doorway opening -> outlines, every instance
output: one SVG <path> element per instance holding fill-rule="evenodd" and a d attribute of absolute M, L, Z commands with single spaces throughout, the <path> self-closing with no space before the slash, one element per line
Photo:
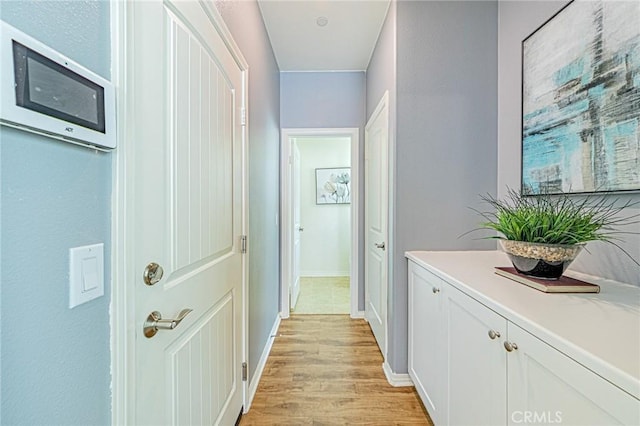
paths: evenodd
<path fill-rule="evenodd" d="M 282 129 L 281 186 L 282 246 L 281 317 L 288 318 L 290 313 L 315 314 L 349 314 L 353 317 L 360 317 L 358 310 L 358 160 L 359 130 L 355 129 Z"/>

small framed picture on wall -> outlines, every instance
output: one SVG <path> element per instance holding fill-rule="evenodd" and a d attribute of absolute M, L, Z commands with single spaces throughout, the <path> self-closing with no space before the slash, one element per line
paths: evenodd
<path fill-rule="evenodd" d="M 350 167 L 344 167 L 342 168 L 319 168 L 315 169 L 316 175 L 316 205 L 331 204 L 349 204 L 351 191 L 350 180 Z"/>

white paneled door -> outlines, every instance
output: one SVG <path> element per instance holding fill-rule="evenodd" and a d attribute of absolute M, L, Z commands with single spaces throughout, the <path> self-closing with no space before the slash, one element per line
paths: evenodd
<path fill-rule="evenodd" d="M 291 291 L 290 294 L 290 309 L 293 310 L 297 303 L 300 293 L 300 263 L 301 241 L 301 232 L 303 232 L 303 228 L 301 224 L 300 206 L 301 200 L 300 177 L 300 152 L 297 143 L 293 142 L 292 147 L 293 154 L 292 159 L 292 212 L 294 228 L 292 232 L 293 238 L 292 269 Z"/>
<path fill-rule="evenodd" d="M 135 289 L 135 424 L 174 425 L 234 424 L 242 408 L 243 260 L 241 237 L 243 233 L 243 147 L 244 139 L 242 119 L 245 75 L 217 28 L 218 16 L 211 3 L 166 0 L 129 3 L 130 57 L 127 95 L 132 123 L 128 143 L 132 148 L 127 160 L 132 162 L 129 187 L 133 220 L 129 232 L 134 274 L 128 280 Z M 154 262 L 164 270 L 161 278 L 158 267 L 146 268 Z M 149 338 L 142 332 L 146 322 L 148 334 L 157 333 Z"/>
<path fill-rule="evenodd" d="M 381 351 L 386 361 L 387 316 L 388 272 L 388 125 L 388 96 L 386 92 L 378 106 L 371 116 L 365 128 L 365 317 L 369 323 Z"/>

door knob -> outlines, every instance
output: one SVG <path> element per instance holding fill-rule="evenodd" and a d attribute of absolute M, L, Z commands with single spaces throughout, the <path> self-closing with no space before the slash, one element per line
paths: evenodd
<path fill-rule="evenodd" d="M 304 231 L 304 227 L 300 226 L 299 225 L 298 230 L 299 232 L 303 232 Z"/>
<path fill-rule="evenodd" d="M 500 332 L 492 330 L 489 330 L 488 334 L 490 338 L 491 339 L 493 340 L 500 337 L 501 336 Z"/>
<path fill-rule="evenodd" d="M 433 287 L 432 290 L 433 293 L 436 294 L 440 292 L 440 289 L 436 287 Z"/>
<path fill-rule="evenodd" d="M 143 325 L 143 329 L 145 337 L 150 338 L 154 336 L 159 329 L 167 330 L 171 330 L 177 327 L 180 323 L 193 309 L 183 309 L 178 315 L 178 317 L 174 319 L 162 319 L 161 313 L 157 311 L 150 313 Z"/>
<path fill-rule="evenodd" d="M 385 248 L 385 242 L 381 242 L 383 243 L 374 243 L 375 247 L 383 250 L 384 252 Z"/>

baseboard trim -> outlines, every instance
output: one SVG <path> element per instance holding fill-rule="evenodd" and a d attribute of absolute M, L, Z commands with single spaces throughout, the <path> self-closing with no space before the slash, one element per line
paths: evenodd
<path fill-rule="evenodd" d="M 247 413 L 249 410 L 256 393 L 263 372 L 269 355 L 273 345 L 281 320 L 281 316 L 277 315 L 274 323 L 269 335 L 270 336 L 265 346 L 254 374 L 250 381 L 248 392 L 248 396 L 245 407 L 243 407 L 243 413 Z"/>
<path fill-rule="evenodd" d="M 392 372 L 390 365 L 385 361 L 382 365 L 387 380 L 392 386 L 397 387 L 401 387 L 414 386 L 413 382 L 410 377 L 408 373 L 400 374 Z"/>
<path fill-rule="evenodd" d="M 364 319 L 365 317 L 365 312 L 363 311 L 357 311 L 356 314 L 352 315 L 351 316 L 352 319 Z"/>

